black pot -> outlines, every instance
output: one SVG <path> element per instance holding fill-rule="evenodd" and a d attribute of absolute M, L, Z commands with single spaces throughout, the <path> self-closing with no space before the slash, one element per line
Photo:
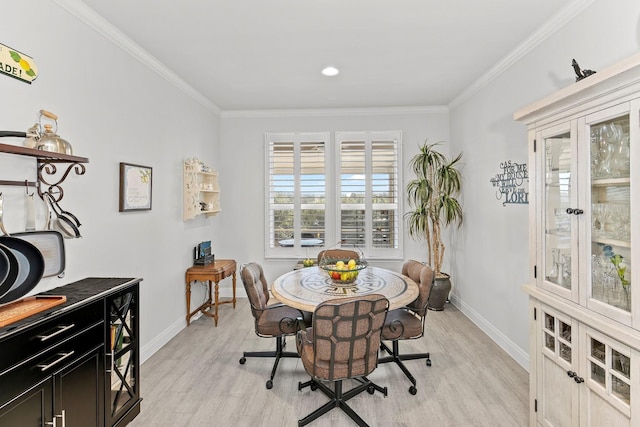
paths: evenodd
<path fill-rule="evenodd" d="M 444 273 L 439 273 L 442 275 L 436 278 L 430 292 L 429 298 L 428 309 L 436 311 L 440 311 L 444 310 L 444 304 L 448 301 L 449 295 L 451 288 L 450 276 Z"/>

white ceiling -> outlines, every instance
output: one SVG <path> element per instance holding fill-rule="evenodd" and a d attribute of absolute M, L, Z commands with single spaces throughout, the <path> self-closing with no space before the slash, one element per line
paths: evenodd
<path fill-rule="evenodd" d="M 83 0 L 87 5 L 221 110 L 310 109 L 430 106 L 447 105 L 535 33 L 581 1 L 557 0 L 176 0 Z M 319 71 L 328 64 L 340 68 L 340 75 L 331 78 L 322 76 Z"/>

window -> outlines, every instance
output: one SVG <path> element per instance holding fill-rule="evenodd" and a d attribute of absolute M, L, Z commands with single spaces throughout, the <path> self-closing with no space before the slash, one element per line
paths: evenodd
<path fill-rule="evenodd" d="M 340 238 L 347 245 L 353 245 L 363 249 L 366 257 L 397 257 L 401 255 L 400 244 L 401 223 L 400 219 L 398 153 L 400 145 L 401 132 L 337 132 L 336 138 L 339 184 L 339 222 Z"/>
<path fill-rule="evenodd" d="M 401 258 L 401 230 L 399 194 L 398 184 L 400 180 L 398 164 L 401 132 L 336 132 L 335 149 L 330 149 L 329 133 L 270 133 L 266 134 L 267 156 L 266 249 L 266 257 L 293 257 L 314 256 L 321 248 L 336 246 L 337 242 L 344 241 L 343 246 L 358 246 L 368 258 Z"/>

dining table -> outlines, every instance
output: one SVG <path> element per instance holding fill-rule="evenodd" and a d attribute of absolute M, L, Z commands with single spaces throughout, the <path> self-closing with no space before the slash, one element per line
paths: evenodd
<path fill-rule="evenodd" d="M 276 278 L 271 287 L 271 292 L 274 298 L 284 304 L 300 310 L 313 312 L 318 304 L 331 299 L 358 296 L 370 294 L 383 294 L 389 301 L 389 310 L 400 308 L 414 301 L 419 296 L 419 287 L 412 279 L 397 272 L 383 268 L 368 266 L 359 272 L 358 276 L 352 284 L 335 283 L 321 267 L 313 266 L 290 271 Z"/>

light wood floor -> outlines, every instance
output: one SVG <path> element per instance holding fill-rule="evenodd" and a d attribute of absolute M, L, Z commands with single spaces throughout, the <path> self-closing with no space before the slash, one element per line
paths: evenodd
<path fill-rule="evenodd" d="M 308 388 L 298 392 L 297 383 L 309 379 L 299 359 L 282 359 L 271 391 L 264 387 L 271 370 L 273 359 L 249 358 L 244 366 L 238 363 L 243 351 L 275 350 L 275 340 L 256 336 L 247 300 L 240 299 L 235 310 L 229 305 L 221 306 L 218 328 L 214 327 L 212 319 L 203 316 L 181 332 L 141 366 L 142 410 L 130 427 L 171 426 L 258 427 L 297 426 L 297 421 L 325 403 L 327 399 L 320 390 L 312 391 Z M 424 360 L 408 361 L 407 365 L 417 379 L 418 392 L 414 397 L 408 393 L 410 383 L 394 363 L 379 365 L 369 378 L 388 389 L 388 397 L 363 393 L 349 401 L 349 405 L 372 426 L 398 427 L 417 426 L 528 426 L 528 373 L 512 359 L 453 306 L 448 304 L 443 312 L 430 311 L 426 319 L 426 336 L 418 340 L 400 342 L 401 352 L 431 352 L 432 366 L 427 368 Z M 313 427 L 329 427 L 356 426 L 348 416 L 336 408 L 309 425 Z M 291 336 L 287 341 L 287 350 L 295 352 L 295 340 Z"/>

